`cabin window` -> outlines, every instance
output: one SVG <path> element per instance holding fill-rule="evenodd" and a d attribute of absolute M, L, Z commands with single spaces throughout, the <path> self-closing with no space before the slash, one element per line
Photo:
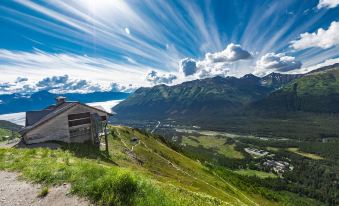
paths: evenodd
<path fill-rule="evenodd" d="M 80 125 L 89 124 L 91 123 L 90 112 L 84 112 L 86 113 L 82 113 L 72 114 L 68 115 L 68 121 L 69 127 L 79 126 Z"/>
<path fill-rule="evenodd" d="M 68 120 L 73 120 L 85 118 L 90 118 L 90 112 L 86 112 L 84 113 L 80 113 L 72 114 L 68 115 Z"/>
<path fill-rule="evenodd" d="M 107 116 L 101 116 L 101 121 L 106 121 L 107 120 Z"/>
<path fill-rule="evenodd" d="M 81 119 L 69 121 L 69 127 L 77 126 L 86 124 L 90 124 L 91 122 L 90 118 L 83 118 L 85 119 Z"/>
<path fill-rule="evenodd" d="M 72 129 L 68 132 L 70 132 L 70 136 L 71 138 L 74 137 L 83 136 L 87 135 L 91 133 L 91 128 L 89 127 L 84 127 L 80 128 Z"/>

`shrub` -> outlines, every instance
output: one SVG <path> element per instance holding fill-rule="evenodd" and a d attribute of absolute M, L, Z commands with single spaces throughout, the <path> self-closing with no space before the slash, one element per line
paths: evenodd
<path fill-rule="evenodd" d="M 40 198 L 44 198 L 42 197 L 48 196 L 46 195 L 50 192 L 49 191 L 48 187 L 43 187 L 41 191 L 39 192 L 38 197 Z"/>

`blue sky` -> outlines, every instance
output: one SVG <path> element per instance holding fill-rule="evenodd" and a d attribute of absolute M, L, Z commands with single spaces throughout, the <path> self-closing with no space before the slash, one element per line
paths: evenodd
<path fill-rule="evenodd" d="M 277 0 L 273 1 L 253 0 L 199 0 L 193 1 L 125 0 L 79 0 L 51 1 L 5 0 L 0 2 L 0 21 L 1 27 L 0 50 L 0 93 L 9 93 L 52 88 L 57 92 L 60 85 L 71 85 L 68 87 L 62 86 L 62 91 L 89 91 L 114 89 L 119 90 L 129 90 L 141 86 L 148 86 L 161 83 L 174 84 L 194 79 L 212 77 L 218 75 L 239 77 L 247 73 L 263 75 L 273 72 L 295 73 L 308 71 L 323 65 L 339 62 L 339 0 Z"/>

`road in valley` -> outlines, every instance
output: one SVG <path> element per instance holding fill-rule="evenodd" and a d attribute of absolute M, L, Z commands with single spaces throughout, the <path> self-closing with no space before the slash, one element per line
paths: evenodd
<path fill-rule="evenodd" d="M 158 123 L 155 127 L 151 132 L 153 134 L 158 127 L 160 126 L 161 122 L 159 120 Z"/>

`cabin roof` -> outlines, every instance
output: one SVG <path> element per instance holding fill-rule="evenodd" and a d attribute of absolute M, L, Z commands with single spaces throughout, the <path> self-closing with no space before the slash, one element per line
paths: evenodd
<path fill-rule="evenodd" d="M 73 102 L 65 102 L 65 103 L 58 105 L 51 105 L 42 110 L 38 111 L 27 111 L 26 114 L 26 128 L 27 126 L 31 126 L 33 125 L 48 115 L 54 112 L 58 111 L 63 108 L 71 104 L 73 104 Z"/>
<path fill-rule="evenodd" d="M 63 102 L 63 103 L 55 105 L 51 105 L 42 110 L 38 111 L 27 111 L 26 114 L 26 126 L 20 132 L 22 135 L 42 124 L 53 118 L 66 111 L 74 106 L 79 104 L 105 113 L 109 115 L 110 116 L 114 115 L 113 114 L 106 111 L 102 108 L 94 107 L 78 102 Z"/>

